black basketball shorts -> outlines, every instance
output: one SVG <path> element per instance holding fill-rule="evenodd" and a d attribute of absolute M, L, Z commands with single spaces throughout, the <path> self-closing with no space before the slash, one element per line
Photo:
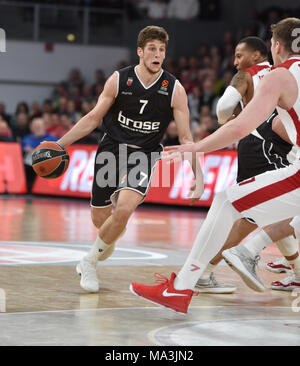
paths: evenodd
<path fill-rule="evenodd" d="M 290 164 L 286 157 L 289 150 L 286 150 L 285 146 L 282 147 L 274 142 L 267 141 L 250 134 L 239 141 L 238 146 L 238 163 L 237 184 L 245 180 L 261 174 L 267 171 L 275 170 L 281 168 L 288 166 Z"/>
<path fill-rule="evenodd" d="M 92 188 L 91 203 L 91 207 L 106 207 L 116 203 L 118 192 L 124 189 L 128 189 L 133 190 L 141 194 L 141 203 L 142 203 L 149 189 L 154 170 L 157 163 L 160 159 L 160 154 L 163 149 L 161 144 L 153 151 L 149 152 L 143 151 L 143 149 L 133 145 L 121 144 L 111 139 L 108 135 L 104 135 L 98 148 L 95 159 L 93 184 Z"/>

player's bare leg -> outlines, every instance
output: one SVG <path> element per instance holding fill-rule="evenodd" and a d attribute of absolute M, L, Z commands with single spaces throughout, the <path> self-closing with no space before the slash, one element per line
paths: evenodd
<path fill-rule="evenodd" d="M 244 265 L 239 265 L 238 263 L 248 263 L 253 257 L 253 262 L 259 260 L 259 254 L 265 247 L 275 241 L 281 251 L 294 271 L 290 276 L 282 281 L 277 281 L 272 283 L 272 288 L 291 291 L 295 288 L 300 288 L 300 258 L 298 252 L 298 241 L 293 237 L 294 229 L 290 224 L 293 219 L 288 219 L 271 225 L 267 226 L 259 233 L 242 246 L 224 251 L 223 255 L 227 262 L 231 264 L 236 271 L 240 266 L 240 270 Z M 254 266 L 252 269 L 238 271 L 248 286 L 257 291 L 264 291 L 264 286 L 256 275 Z"/>
<path fill-rule="evenodd" d="M 130 217 L 140 203 L 143 198 L 141 194 L 133 190 L 129 189 L 124 189 L 120 191 L 119 190 L 116 207 L 113 213 L 107 219 L 100 228 L 99 233 L 100 238 L 107 244 L 115 242 L 121 233 L 123 232 Z"/>
<path fill-rule="evenodd" d="M 88 254 L 86 255 L 76 267 L 77 273 L 81 275 L 81 280 L 80 284 L 82 288 L 89 292 L 97 292 L 99 289 L 99 283 L 96 271 L 97 262 L 105 260 L 113 253 L 116 241 L 124 234 L 127 222 L 134 211 L 141 201 L 143 196 L 135 191 L 127 189 L 119 191 L 115 209 L 112 212 L 112 206 L 100 209 L 98 208 L 92 208 L 91 214 L 94 225 L 99 228 L 99 231 L 96 240 Z"/>
<path fill-rule="evenodd" d="M 221 283 L 217 281 L 213 273 L 218 263 L 223 259 L 222 255 L 222 251 L 236 246 L 245 238 L 258 227 L 258 226 L 243 218 L 238 220 L 234 223 L 226 241 L 223 247 L 214 258 L 210 261 L 201 277 L 197 282 L 194 289 L 196 292 L 207 293 L 233 293 L 236 289 L 235 285 Z"/>
<path fill-rule="evenodd" d="M 241 243 L 242 240 L 244 239 L 252 232 L 257 228 L 256 224 L 252 223 L 246 219 L 242 218 L 242 219 L 236 221 L 233 226 L 225 243 L 223 247 L 218 253 L 210 262 L 210 264 L 215 265 L 216 265 L 223 259 L 222 255 L 222 251 L 233 247 Z"/>

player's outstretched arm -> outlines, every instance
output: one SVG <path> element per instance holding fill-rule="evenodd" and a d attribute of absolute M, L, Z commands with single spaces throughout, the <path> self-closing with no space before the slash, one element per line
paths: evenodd
<path fill-rule="evenodd" d="M 104 116 L 112 105 L 114 103 L 117 92 L 118 79 L 118 75 L 115 71 L 107 81 L 95 107 L 87 114 L 78 121 L 71 130 L 67 132 L 64 136 L 57 141 L 60 144 L 65 147 L 71 144 L 84 137 L 90 133 L 101 123 Z"/>
<path fill-rule="evenodd" d="M 246 94 L 249 86 L 251 82 L 251 77 L 249 73 L 244 71 L 238 71 L 234 76 L 230 85 L 226 89 L 224 93 L 217 103 L 216 110 L 217 115 L 219 124 L 223 124 L 227 122 L 231 117 L 233 115 L 234 111 L 239 104 L 242 99 Z"/>
<path fill-rule="evenodd" d="M 297 85 L 295 80 L 291 74 L 285 69 L 276 69 L 265 76 L 258 86 L 253 98 L 251 101 L 238 117 L 225 124 L 215 132 L 199 142 L 192 145 L 183 145 L 176 147 L 167 147 L 166 149 L 170 156 L 172 153 L 197 152 L 209 152 L 218 150 L 226 147 L 241 139 L 249 134 L 271 115 L 277 105 L 288 110 L 292 107 L 296 100 L 297 96 Z M 281 87 L 285 84 L 285 88 Z"/>

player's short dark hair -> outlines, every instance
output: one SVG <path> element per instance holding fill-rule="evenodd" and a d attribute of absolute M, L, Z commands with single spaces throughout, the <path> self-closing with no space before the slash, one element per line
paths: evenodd
<path fill-rule="evenodd" d="M 267 47 L 265 43 L 261 38 L 253 36 L 249 36 L 242 39 L 238 42 L 238 44 L 245 43 L 250 50 L 253 51 L 258 51 L 262 54 L 260 55 L 267 57 L 268 55 L 268 51 Z"/>
<path fill-rule="evenodd" d="M 290 54 L 300 54 L 299 47 L 299 42 L 293 48 L 293 44 L 297 37 L 298 37 L 299 33 L 300 25 L 300 18 L 286 18 L 282 20 L 275 24 L 271 24 L 271 29 L 274 41 L 279 41 Z"/>
<path fill-rule="evenodd" d="M 137 42 L 137 46 L 141 48 L 145 47 L 146 43 L 152 40 L 158 40 L 162 42 L 167 46 L 169 38 L 168 34 L 164 28 L 158 26 L 154 26 L 152 25 L 146 27 L 141 30 L 138 36 Z"/>

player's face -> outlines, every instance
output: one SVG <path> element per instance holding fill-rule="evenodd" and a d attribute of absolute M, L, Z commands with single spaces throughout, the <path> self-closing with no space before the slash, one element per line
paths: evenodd
<path fill-rule="evenodd" d="M 149 73 L 150 72 L 151 74 L 155 74 L 161 71 L 162 64 L 165 58 L 166 52 L 166 45 L 162 42 L 158 40 L 152 40 L 148 42 L 147 42 L 144 48 L 139 48 L 138 50 L 138 54 L 142 63 Z"/>
<path fill-rule="evenodd" d="M 248 49 L 246 44 L 245 43 L 241 43 L 236 46 L 235 52 L 234 65 L 237 69 L 238 70 L 244 70 L 254 65 L 255 61 L 253 56 L 254 52 Z"/>

